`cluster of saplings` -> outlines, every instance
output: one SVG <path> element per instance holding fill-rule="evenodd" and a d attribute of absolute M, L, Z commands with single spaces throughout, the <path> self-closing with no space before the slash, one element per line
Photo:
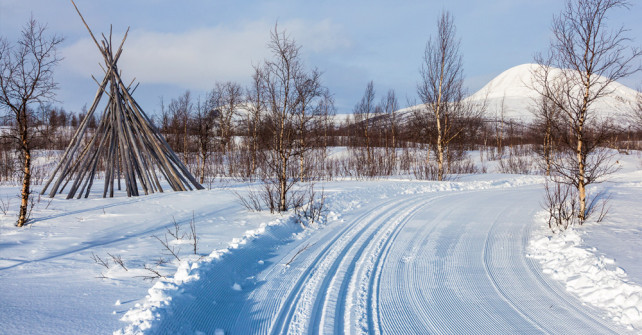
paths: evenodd
<path fill-rule="evenodd" d="M 260 180 L 261 189 L 245 202 L 250 208 L 283 211 L 298 206 L 312 191 L 300 191 L 300 185 L 338 178 L 374 178 L 401 174 L 419 179 L 444 180 L 458 174 L 487 172 L 485 166 L 472 163 L 466 152 L 477 150 L 491 160 L 498 160 L 501 172 L 547 174 L 549 178 L 547 205 L 551 213 L 551 228 L 555 229 L 584 221 L 596 210 L 599 196 L 588 196 L 586 188 L 614 171 L 608 148 L 635 149 L 641 135 L 639 129 L 622 129 L 613 123 L 593 115 L 595 102 L 612 92 L 611 83 L 641 69 L 636 62 L 641 50 L 627 48 L 626 29 L 606 31 L 606 14 L 614 8 L 630 6 L 626 0 L 569 0 L 564 9 L 553 21 L 550 51 L 535 58 L 539 66 L 532 73 L 540 98 L 531 103 L 535 121 L 529 124 L 517 123 L 486 111 L 486 102 L 468 100 L 463 85 L 463 64 L 453 18 L 447 11 L 439 17 L 436 35 L 430 38 L 421 61 L 417 91 L 419 102 L 413 107 L 401 109 L 394 90 L 377 95 L 373 82 L 369 82 L 348 119 L 337 120 L 332 94 L 323 84 L 322 72 L 303 63 L 299 44 L 275 26 L 268 44 L 273 56 L 254 67 L 251 83 L 247 88 L 233 82 L 218 82 L 206 96 L 195 97 L 188 91 L 166 104 L 162 99 L 154 122 L 169 144 L 203 185 L 210 186 L 217 180 Z M 54 54 L 38 54 L 41 63 L 35 62 L 48 71 L 38 96 L 22 107 L 12 105 L 11 87 L 3 78 L 1 106 L 8 110 L 0 156 L 0 181 L 23 179 L 25 157 L 35 149 L 54 154 L 68 143 L 79 118 L 61 109 L 42 107 L 56 86 L 51 73 L 59 58 Z M 54 51 L 61 38 L 44 38 L 40 30 L 40 52 Z M 1 73 L 4 78 L 12 74 L 6 69 L 14 59 L 3 57 Z M 25 30 L 25 38 L 39 26 L 32 20 Z M 11 52 L 11 45 L 3 39 L 0 55 Z M 30 171 L 38 183 L 47 171 Z M 334 147 L 348 147 L 347 152 L 337 151 Z"/>

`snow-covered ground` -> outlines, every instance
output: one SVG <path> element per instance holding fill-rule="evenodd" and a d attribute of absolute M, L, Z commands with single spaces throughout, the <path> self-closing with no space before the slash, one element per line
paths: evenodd
<path fill-rule="evenodd" d="M 180 225 L 180 235 L 190 233 L 189 222 L 194 218 L 198 238 L 198 254 L 208 254 L 213 250 L 225 248 L 236 238 L 244 235 L 246 231 L 260 228 L 262 223 L 273 220 L 269 215 L 244 213 L 230 189 L 220 189 L 198 192 L 170 192 L 135 198 L 120 197 L 111 199 L 103 199 L 98 196 L 81 200 L 65 200 L 63 195 L 54 199 L 42 198 L 34 207 L 32 224 L 22 229 L 13 228 L 18 201 L 18 187 L 2 187 L 0 196 L 5 202 L 10 199 L 14 211 L 1 217 L 0 240 L 0 281 L 3 285 L 0 295 L 3 332 L 15 334 L 79 333 L 77 334 L 104 333 L 120 327 L 119 317 L 137 303 L 152 284 L 141 277 L 153 274 L 143 268 L 146 264 L 165 275 L 174 275 L 177 260 L 166 252 L 154 235 L 164 239 L 169 227 L 174 232 L 174 219 Z M 185 235 L 184 241 L 175 244 L 181 258 L 193 257 L 192 247 Z M 121 257 L 128 272 L 115 264 L 108 253 Z M 93 254 L 110 263 L 109 269 L 95 263 L 92 259 Z M 29 315 L 30 322 L 15 322 L 25 315 Z M 161 257 L 170 264 L 155 267 Z M 103 276 L 110 279 L 96 278 Z"/>
<path fill-rule="evenodd" d="M 640 253 L 642 181 L 639 155 L 619 156 L 620 171 L 607 183 L 596 186 L 611 190 L 613 207 L 608 220 L 553 236 L 545 229 L 541 216 L 542 177 L 491 173 L 463 176 L 456 181 L 428 182 L 391 179 L 368 181 L 337 181 L 320 184 L 326 193 L 327 223 L 303 229 L 287 215 L 248 212 L 234 196 L 252 186 L 228 182 L 215 189 L 195 192 L 170 192 L 134 198 L 101 199 L 99 194 L 79 200 L 41 198 L 34 208 L 32 225 L 19 229 L 14 227 L 17 187 L 0 186 L 0 199 L 11 200 L 11 210 L 0 218 L 0 323 L 5 334 L 178 333 L 380 333 L 613 333 L 640 332 L 642 268 L 637 258 Z M 198 237 L 196 255 L 189 234 L 192 220 Z M 166 277 L 150 281 L 143 278 L 156 275 L 146 267 Z M 124 268 L 116 264 L 110 254 L 123 260 Z M 160 243 L 165 240 L 181 261 Z M 109 263 L 105 267 L 94 261 L 96 256 Z"/>
<path fill-rule="evenodd" d="M 578 297 L 585 303 L 602 309 L 613 322 L 626 326 L 628 330 L 642 332 L 642 265 L 639 261 L 639 256 L 642 251 L 642 208 L 640 204 L 642 197 L 642 173 L 638 155 L 620 157 L 618 164 L 622 169 L 607 182 L 597 187 L 609 190 L 611 207 L 607 219 L 600 223 L 590 222 L 580 228 L 568 230 L 560 234 L 552 234 L 545 227 L 545 216 L 541 213 L 534 219 L 541 227 L 534 232 L 528 249 L 530 257 L 539 260 L 545 273 L 564 284 L 567 291 Z"/>

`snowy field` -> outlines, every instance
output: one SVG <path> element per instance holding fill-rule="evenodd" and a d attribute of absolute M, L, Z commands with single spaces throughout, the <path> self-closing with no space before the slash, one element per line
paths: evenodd
<path fill-rule="evenodd" d="M 431 182 L 390 179 L 370 181 L 343 180 L 317 184 L 326 192 L 326 222 L 304 229 L 292 220 L 292 215 L 247 212 L 234 193 L 244 194 L 251 185 L 231 182 L 217 184 L 214 189 L 195 192 L 169 192 L 133 198 L 102 199 L 97 192 L 88 199 L 41 198 L 34 206 L 31 225 L 15 229 L 18 187 L 0 186 L 0 200 L 12 203 L 6 214 L 0 213 L 0 334 L 145 334 L 356 333 L 418 334 L 435 333 L 584 333 L 642 333 L 642 266 L 639 261 L 642 232 L 642 158 L 636 153 L 618 157 L 619 172 L 597 188 L 611 191 L 611 214 L 604 223 L 591 223 L 559 235 L 549 234 L 542 213 L 543 177 L 491 173 L 462 176 L 455 181 Z M 190 224 L 195 228 L 197 241 L 195 253 Z"/>

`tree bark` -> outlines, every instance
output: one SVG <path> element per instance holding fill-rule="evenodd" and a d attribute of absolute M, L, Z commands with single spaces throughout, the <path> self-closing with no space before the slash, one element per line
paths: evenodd
<path fill-rule="evenodd" d="M 287 190 L 287 159 L 284 155 L 282 158 L 282 166 L 280 180 L 280 190 L 279 188 L 280 193 L 279 212 L 283 212 L 287 210 L 286 196 Z"/>
<path fill-rule="evenodd" d="M 17 226 L 20 227 L 24 226 L 28 219 L 28 210 L 30 190 L 31 176 L 31 159 L 30 150 L 27 141 L 26 135 L 27 134 L 23 133 L 22 138 L 22 152 L 24 156 L 23 167 L 23 179 L 21 193 L 21 202 L 19 210 L 19 217 L 17 222 Z"/>
<path fill-rule="evenodd" d="M 203 184 L 204 182 L 205 171 L 206 165 L 206 160 L 207 156 L 205 152 L 206 151 L 202 151 L 201 158 L 202 159 L 201 163 L 201 167 L 200 184 Z"/>

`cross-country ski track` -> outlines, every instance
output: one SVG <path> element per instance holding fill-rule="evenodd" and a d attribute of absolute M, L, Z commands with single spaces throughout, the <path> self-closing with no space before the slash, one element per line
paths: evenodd
<path fill-rule="evenodd" d="M 339 334 L 343 333 L 398 334 L 540 334 L 593 334 L 624 333 L 628 331 L 604 319 L 604 313 L 585 305 L 564 290 L 563 286 L 544 275 L 538 263 L 526 256 L 526 248 L 536 212 L 540 210 L 541 185 L 518 187 L 408 194 L 371 201 L 354 214 L 344 213 L 343 222 L 336 222 L 302 238 L 295 238 L 284 229 L 275 228 L 231 253 L 222 261 L 213 264 L 195 281 L 186 283 L 168 305 L 160 309 L 148 333 L 195 334 L 285 334 Z M 221 277 L 220 273 L 234 273 L 233 278 Z"/>

